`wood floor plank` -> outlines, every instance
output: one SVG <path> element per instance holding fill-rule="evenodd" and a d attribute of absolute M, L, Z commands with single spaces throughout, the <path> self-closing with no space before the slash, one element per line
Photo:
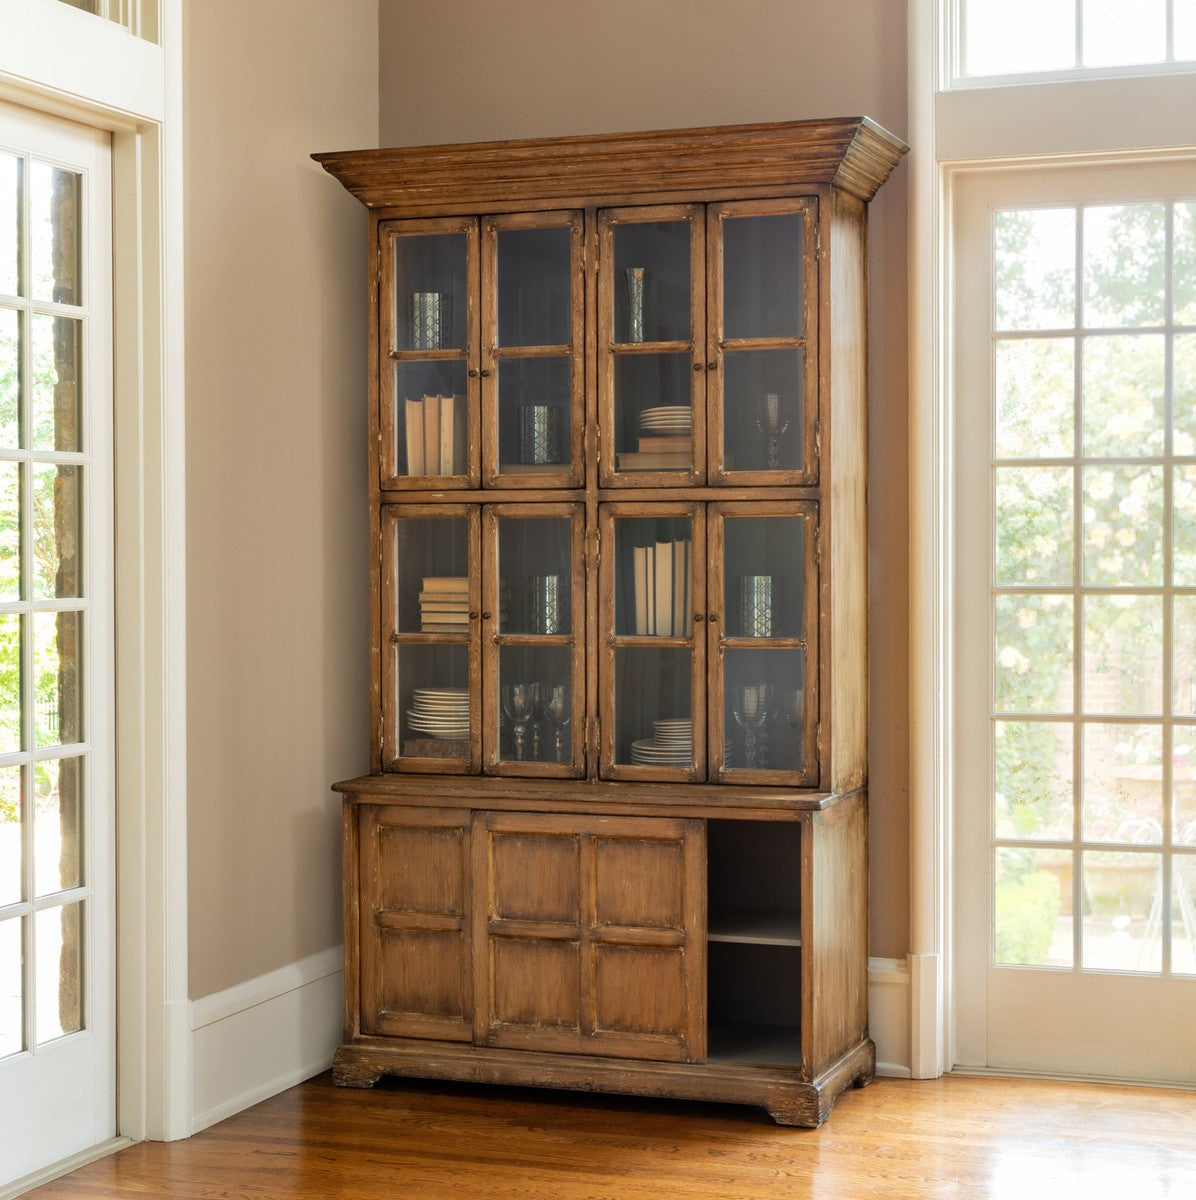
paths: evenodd
<path fill-rule="evenodd" d="M 338 1089 L 323 1075 L 179 1143 L 140 1143 L 27 1194 L 30 1200 L 483 1200 L 666 1200 L 677 1197 L 741 1200 L 819 1198 L 874 1200 L 1035 1200 L 1039 1197 L 1156 1200 L 1196 1197 L 1196 1092 L 1023 1080 L 952 1076 L 932 1081 L 881 1080 L 840 1097 L 829 1122 L 817 1131 L 777 1127 L 759 1109 L 391 1080 L 367 1091 Z"/>

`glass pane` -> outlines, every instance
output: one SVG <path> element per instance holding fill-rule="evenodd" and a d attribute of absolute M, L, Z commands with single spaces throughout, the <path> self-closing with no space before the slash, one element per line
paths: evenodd
<path fill-rule="evenodd" d="M 997 722 L 994 726 L 995 800 L 995 836 L 1003 838 L 1054 840 L 1070 840 L 1073 833 L 1073 725 L 1056 722 Z"/>
<path fill-rule="evenodd" d="M 74 305 L 82 304 L 80 236 L 81 175 L 43 163 L 32 162 L 30 166 L 30 184 L 29 191 L 31 224 L 29 240 L 31 259 L 32 294 L 35 299 Z"/>
<path fill-rule="evenodd" d="M 769 469 L 800 470 L 803 465 L 803 437 L 804 351 L 801 347 L 775 350 L 728 351 L 724 357 L 724 435 L 723 460 L 726 470 L 756 470 Z"/>
<path fill-rule="evenodd" d="M 685 647 L 618 647 L 615 651 L 615 763 L 688 769 L 692 764 L 692 724 L 691 651 Z"/>
<path fill-rule="evenodd" d="M 36 895 L 44 896 L 82 883 L 81 856 L 81 825 L 83 805 L 83 758 L 77 757 L 39 762 L 35 766 L 34 866 Z"/>
<path fill-rule="evenodd" d="M 470 730 L 468 646 L 461 645 L 402 645 L 397 650 L 397 700 L 402 732 L 400 751 L 401 756 L 440 759 L 467 759 L 469 752 L 468 738 Z"/>
<path fill-rule="evenodd" d="M 1071 712 L 1073 703 L 1073 599 L 1069 596 L 1006 595 L 995 597 L 995 706 L 997 711 L 1052 713 Z"/>
<path fill-rule="evenodd" d="M 1162 324 L 1165 318 L 1165 206 L 1161 204 L 1093 206 L 1084 208 L 1084 327 L 1097 328 Z"/>
<path fill-rule="evenodd" d="M 1166 57 L 1166 15 L 1165 0 L 1133 0 L 1132 17 L 1123 0 L 1083 0 L 1083 42 L 1082 61 L 1084 66 L 1128 65 L 1163 61 Z"/>
<path fill-rule="evenodd" d="M 1175 974 L 1196 975 L 1196 856 L 1176 856 L 1173 866 L 1172 912 L 1172 969 Z"/>
<path fill-rule="evenodd" d="M 17 614 L 0 614 L 0 753 L 10 753 L 22 749 L 21 719 L 23 708 L 21 687 L 22 683 L 22 660 L 21 649 L 22 617 Z"/>
<path fill-rule="evenodd" d="M 499 346 L 533 346 L 566 345 L 571 343 L 571 290 L 570 251 L 573 231 L 568 227 L 536 229 L 499 230 L 497 234 L 497 297 Z"/>
<path fill-rule="evenodd" d="M 510 591 L 509 618 L 499 626 L 503 632 L 543 635 L 566 635 L 572 633 L 572 525 L 567 518 L 504 518 L 498 524 L 499 572 L 503 587 Z"/>
<path fill-rule="evenodd" d="M 22 930 L 23 918 L 11 918 L 0 922 L 0 1059 L 24 1049 L 23 967 L 24 963 Z"/>
<path fill-rule="evenodd" d="M 1191 726 L 1176 726 L 1173 731 L 1172 762 L 1172 783 L 1173 841 L 1179 845 L 1196 847 L 1196 729 Z"/>
<path fill-rule="evenodd" d="M 1162 751 L 1162 727 L 1155 725 L 1131 725 L 1085 724 L 1083 731 L 1084 775 L 1082 805 L 1082 836 L 1085 841 L 1161 845 L 1163 830 Z"/>
<path fill-rule="evenodd" d="M 21 829 L 22 787 L 22 768 L 18 766 L 0 767 L 0 907 L 22 900 L 22 833 Z"/>
<path fill-rule="evenodd" d="M 396 419 L 395 461 L 399 475 L 461 475 L 467 471 L 468 419 L 466 397 L 466 365 L 464 361 L 404 362 L 396 363 L 395 377 Z"/>
<path fill-rule="evenodd" d="M 1172 634 L 1173 678 L 1172 712 L 1177 715 L 1196 715 L 1196 596 L 1174 596 L 1173 601 L 1173 629 Z"/>
<path fill-rule="evenodd" d="M 1084 467 L 1084 580 L 1094 586 L 1140 586 L 1161 585 L 1163 581 L 1163 467 Z"/>
<path fill-rule="evenodd" d="M 1174 0 L 1173 33 L 1174 56 L 1179 61 L 1196 59 L 1196 0 Z"/>
<path fill-rule="evenodd" d="M 11 154 L 0 152 L 0 294 L 18 295 L 20 262 L 19 245 L 20 182 L 22 169 L 22 160 Z"/>
<path fill-rule="evenodd" d="M 78 451 L 82 449 L 80 422 L 81 402 L 79 383 L 81 376 L 81 322 L 74 319 L 33 314 L 30 319 L 31 333 L 32 375 L 31 399 L 32 403 L 32 448 L 40 450 Z"/>
<path fill-rule="evenodd" d="M 798 649 L 773 649 L 729 649 L 725 655 L 724 729 L 725 733 L 724 766 L 735 768 L 801 771 L 804 765 L 803 745 L 805 718 L 804 666 L 805 652 Z"/>
<path fill-rule="evenodd" d="M 33 465 L 33 506 L 34 595 L 36 599 L 77 597 L 81 595 L 82 566 L 79 557 L 82 510 L 82 468 L 70 465 Z"/>
<path fill-rule="evenodd" d="M 799 516 L 772 516 L 768 517 L 727 517 L 724 522 L 724 584 L 723 614 L 727 636 L 761 638 L 804 637 L 806 520 Z"/>
<path fill-rule="evenodd" d="M 558 470 L 569 466 L 571 455 L 572 362 L 567 357 L 504 359 L 497 366 L 498 396 L 498 426 L 500 471 L 504 473 L 533 473 Z"/>
<path fill-rule="evenodd" d="M 725 338 L 797 337 L 802 335 L 803 217 L 801 213 L 729 218 L 723 222 L 723 333 Z"/>
<path fill-rule="evenodd" d="M 1087 596 L 1084 601 L 1084 680 L 1083 703 L 1085 712 L 1130 715 L 1153 715 L 1161 712 L 1163 647 L 1162 600 L 1158 596 Z"/>
<path fill-rule="evenodd" d="M 1173 377 L 1172 392 L 1173 452 L 1178 455 L 1196 455 L 1196 334 L 1180 335 L 1173 338 Z M 1196 254 L 1194 252 L 1191 270 L 1196 279 Z M 1191 319 L 1196 321 L 1196 313 Z"/>
<path fill-rule="evenodd" d="M 32 614 L 34 650 L 35 747 L 42 747 L 82 741 L 82 683 L 81 676 L 82 648 L 81 643 L 83 614 L 79 612 L 45 612 Z"/>
<path fill-rule="evenodd" d="M 466 346 L 468 303 L 466 259 L 467 243 L 465 232 L 395 237 L 395 349 L 403 351 L 462 349 Z"/>
<path fill-rule="evenodd" d="M 468 569 L 469 536 L 468 521 L 463 517 L 400 519 L 394 523 L 397 611 L 394 615 L 395 627 L 401 633 L 419 632 L 465 633 L 469 632 Z"/>
<path fill-rule="evenodd" d="M 570 762 L 571 680 L 572 651 L 566 646 L 504 646 L 499 649 L 500 757 L 504 761 Z"/>
<path fill-rule="evenodd" d="M 616 356 L 614 384 L 616 455 L 616 469 L 620 471 L 687 469 L 692 461 L 692 391 L 690 354 L 684 353 L 621 355 Z"/>
<path fill-rule="evenodd" d="M 618 344 L 691 340 L 691 226 L 687 220 L 614 225 L 614 339 Z"/>
<path fill-rule="evenodd" d="M 20 515 L 21 507 L 20 484 L 22 469 L 19 463 L 11 462 L 0 462 L 0 602 L 11 602 L 21 599 Z"/>
<path fill-rule="evenodd" d="M 1075 209 L 1016 210 L 997 212 L 994 217 L 995 328 L 1003 330 L 1067 329 L 1075 325 Z M 1044 6 L 1035 0 L 1036 23 Z M 1038 40 L 1024 38 L 1017 26 L 1011 24 L 1023 42 Z"/>
<path fill-rule="evenodd" d="M 1157 854 L 1093 851 L 1083 853 L 1082 881 L 1084 902 L 1082 967 L 1086 969 L 1157 972 L 1161 970 L 1162 946 L 1162 926 L 1155 905 L 1162 905 L 1162 856 Z"/>
<path fill-rule="evenodd" d="M 690 637 L 692 630 L 691 573 L 692 569 L 691 552 L 692 527 L 690 517 L 664 517 L 620 518 L 616 523 L 616 546 L 615 631 L 617 635 Z"/>
<path fill-rule="evenodd" d="M 1042 584 L 1071 585 L 1074 574 L 1074 470 L 1068 467 L 997 468 L 995 472 L 996 531 L 995 576 L 997 584 Z"/>
<path fill-rule="evenodd" d="M 83 902 L 42 910 L 35 914 L 36 979 L 35 983 L 37 1044 L 41 1045 L 82 1028 L 82 980 Z"/>
<path fill-rule="evenodd" d="M 1176 203 L 1173 207 L 1173 303 L 1175 324 L 1196 325 L 1196 203 Z M 1190 56 L 1196 59 L 1196 0 L 1183 0 L 1183 7 L 1187 10 L 1192 36 Z M 1178 50 L 1180 6 L 1176 7 L 1176 41 Z"/>
<path fill-rule="evenodd" d="M 21 356 L 20 335 L 21 317 L 15 310 L 0 308 L 0 447 L 17 448 L 20 444 L 20 402 Z"/>
<path fill-rule="evenodd" d="M 1004 339 L 995 345 L 996 458 L 1070 457 L 1074 450 L 1075 341 L 1071 338 Z"/>
<path fill-rule="evenodd" d="M 1173 492 L 1173 581 L 1176 586 L 1196 586 L 1196 467 L 1179 467 L 1174 470 Z"/>
<path fill-rule="evenodd" d="M 1070 851 L 1049 849 L 998 848 L 995 852 L 994 960 L 997 964 L 1070 968 L 1073 961 L 1071 910 L 1072 855 Z"/>
<path fill-rule="evenodd" d="M 1165 423 L 1164 408 L 1165 340 L 1161 335 L 1086 337 L 1083 352 L 1083 445 L 1085 455 L 1099 457 L 1137 457 L 1159 454 L 1163 452 Z"/>
<path fill-rule="evenodd" d="M 966 0 L 964 75 L 1008 74 L 1069 68 L 1075 66 L 1074 0 L 1003 0 L 998 4 L 985 0 Z"/>

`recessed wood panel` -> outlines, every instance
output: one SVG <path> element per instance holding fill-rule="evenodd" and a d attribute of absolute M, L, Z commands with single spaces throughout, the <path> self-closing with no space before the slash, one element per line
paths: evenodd
<path fill-rule="evenodd" d="M 684 869 L 683 844 L 678 840 L 662 841 L 628 838 L 594 838 L 594 926 L 631 926 L 651 928 L 680 929 L 683 925 Z"/>
<path fill-rule="evenodd" d="M 580 970 L 580 947 L 576 941 L 522 940 L 494 938 L 492 954 L 492 1023 L 496 1025 L 517 1025 L 578 1031 L 581 1023 Z"/>
<path fill-rule="evenodd" d="M 381 1007 L 386 1013 L 465 1018 L 470 999 L 466 986 L 465 957 L 461 933 L 441 933 L 406 930 L 386 930 L 381 935 L 382 978 L 381 983 Z"/>
<path fill-rule="evenodd" d="M 596 1031 L 677 1036 L 688 1027 L 688 998 L 683 950 L 601 945 L 595 947 Z"/>
<path fill-rule="evenodd" d="M 379 830 L 379 871 L 378 904 L 382 911 L 460 915 L 464 912 L 464 859 L 463 830 L 459 828 L 416 828 L 393 826 Z"/>
<path fill-rule="evenodd" d="M 493 837 L 491 852 L 490 916 L 497 919 L 530 920 L 576 924 L 580 905 L 580 871 L 577 841 L 573 838 L 556 835 L 501 834 Z"/>

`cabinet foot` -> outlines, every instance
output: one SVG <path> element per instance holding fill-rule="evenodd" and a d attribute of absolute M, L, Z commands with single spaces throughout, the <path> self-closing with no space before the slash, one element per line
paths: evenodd
<path fill-rule="evenodd" d="M 363 1061 L 361 1056 L 353 1051 L 352 1047 L 342 1046 L 337 1051 L 334 1057 L 332 1076 L 334 1085 L 340 1087 L 367 1089 L 373 1087 L 379 1080 L 383 1072 L 375 1066 Z"/>

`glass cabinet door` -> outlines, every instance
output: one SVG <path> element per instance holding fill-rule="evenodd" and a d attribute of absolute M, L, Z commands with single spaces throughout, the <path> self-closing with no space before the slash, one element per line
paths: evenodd
<path fill-rule="evenodd" d="M 710 374 L 709 478 L 711 482 L 814 484 L 817 480 L 815 425 L 817 413 L 817 268 L 814 200 L 735 202 L 711 206 L 708 218 L 709 363 L 715 365 Z"/>
<path fill-rule="evenodd" d="M 700 780 L 706 776 L 706 708 L 704 615 L 705 583 L 705 506 L 700 504 L 613 503 L 600 507 L 600 775 L 609 779 Z"/>
<path fill-rule="evenodd" d="M 383 768 L 387 770 L 450 773 L 477 772 L 481 758 L 479 677 L 481 665 L 479 619 L 481 591 L 479 563 L 480 515 L 477 505 L 385 505 L 382 516 L 381 647 L 381 680 Z"/>
<path fill-rule="evenodd" d="M 382 242 L 380 324 L 380 385 L 381 486 L 385 488 L 439 487 L 476 487 L 478 480 L 476 437 L 470 435 L 478 424 L 478 341 L 477 320 L 478 236 L 474 219 L 448 219 L 431 221 L 404 221 L 385 224 Z"/>
<path fill-rule="evenodd" d="M 484 544 L 483 597 L 484 761 L 489 774 L 576 777 L 585 773 L 585 674 L 584 505 L 562 504 L 504 504 L 487 506 L 483 515 Z"/>
<path fill-rule="evenodd" d="M 818 782 L 817 737 L 818 620 L 817 505 L 809 501 L 726 503 L 710 506 L 711 611 L 707 617 L 710 665 L 710 736 L 711 778 L 723 781 L 815 786 Z"/>
<path fill-rule="evenodd" d="M 543 213 L 487 218 L 482 225 L 483 351 L 481 371 L 484 483 L 512 487 L 576 486 L 583 481 L 584 317 L 583 222 L 581 213 Z"/>
<path fill-rule="evenodd" d="M 705 317 L 702 209 L 696 206 L 669 207 L 603 211 L 599 215 L 599 262 L 598 305 L 600 478 L 604 485 L 645 486 L 699 483 L 704 479 L 706 369 L 702 342 Z"/>

